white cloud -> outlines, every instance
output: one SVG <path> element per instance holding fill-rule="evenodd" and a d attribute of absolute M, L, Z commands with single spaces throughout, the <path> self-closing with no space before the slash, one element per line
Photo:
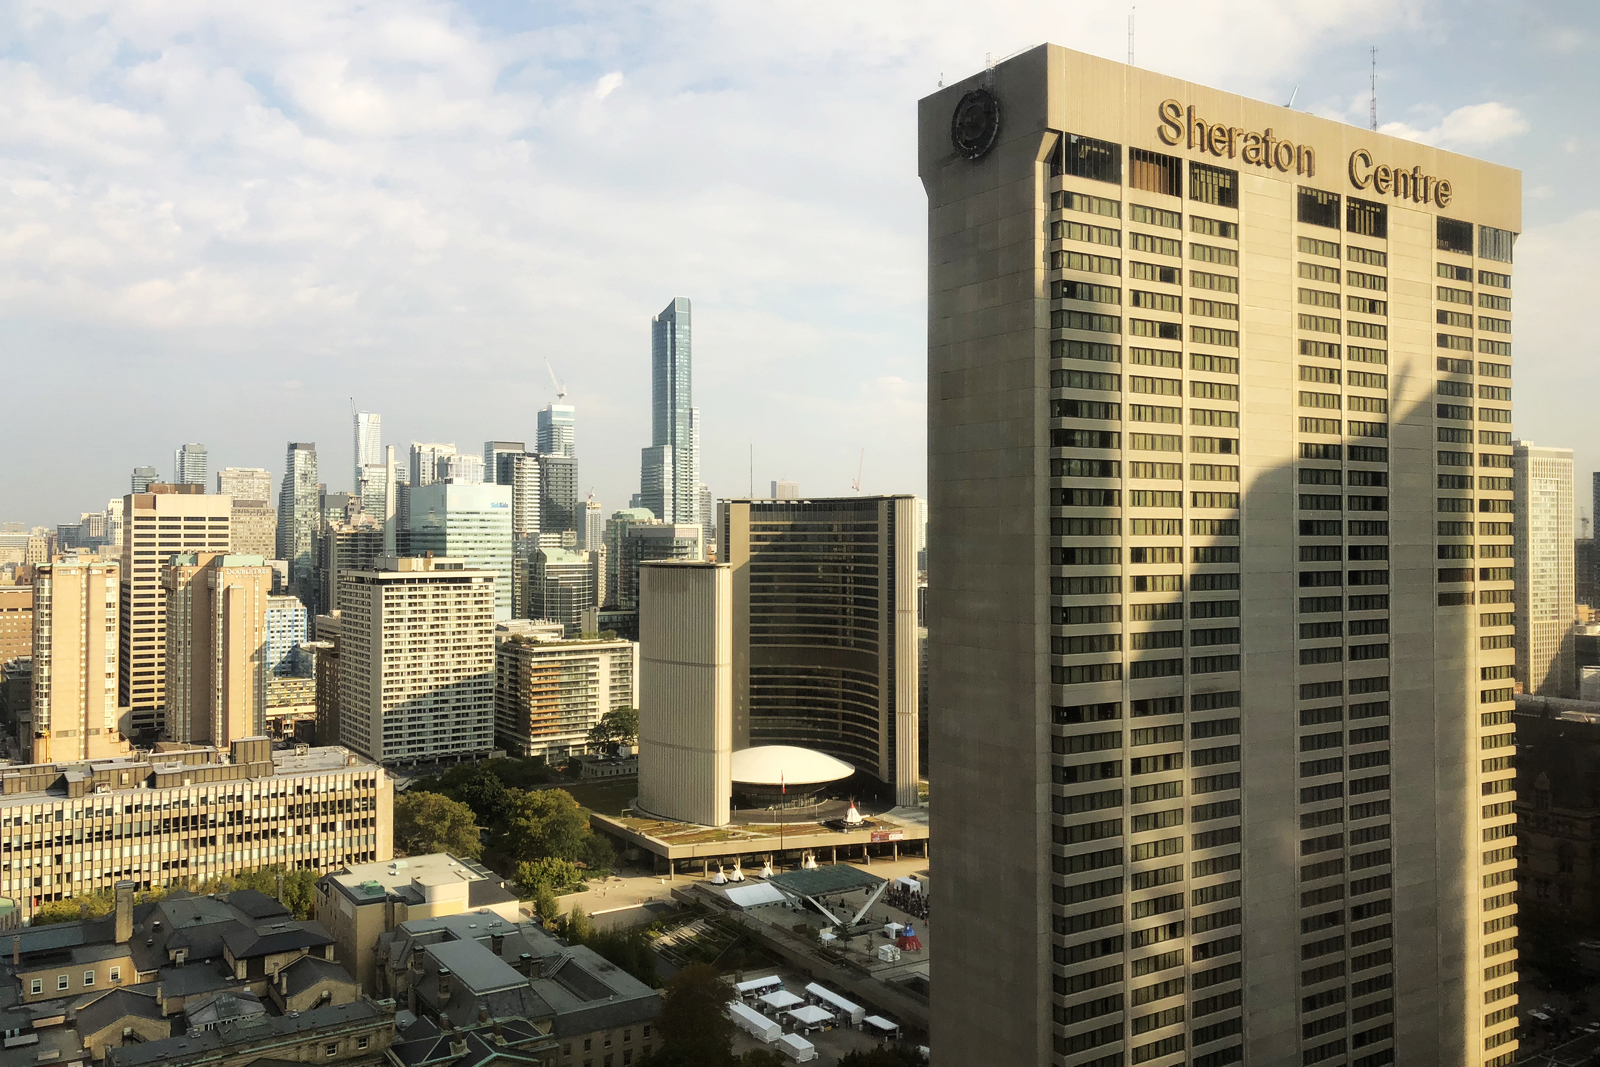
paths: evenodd
<path fill-rule="evenodd" d="M 65 7 L 25 0 L 0 13 L 0 344 L 28 356 L 35 396 L 74 394 L 71 409 L 34 404 L 13 414 L 10 437 L 37 451 L 0 472 L 0 499 L 70 515 L 123 486 L 127 468 L 165 456 L 178 440 L 206 440 L 218 462 L 277 468 L 287 439 L 320 440 L 334 488 L 347 465 L 346 397 L 383 413 L 391 441 L 532 436 L 533 413 L 551 397 L 542 361 L 551 360 L 578 404 L 582 478 L 610 505 L 626 502 L 648 434 L 648 319 L 677 294 L 695 299 L 696 401 L 704 411 L 707 480 L 716 491 L 745 484 L 748 446 L 816 493 L 846 490 L 862 446 L 875 489 L 921 491 L 924 455 L 924 201 L 915 173 L 915 99 L 981 68 L 985 50 L 1001 56 L 1048 39 L 1118 59 L 1125 53 L 1125 10 L 1087 5 L 1063 22 L 1059 4 L 793 0 L 753 6 L 710 0 L 641 0 L 618 14 L 562 0 L 538 6 L 537 19 L 508 4 L 472 9 L 442 0 L 283 0 L 270 7 L 161 0 L 135 5 L 79 0 Z M 1139 5 L 1139 65 L 1275 99 L 1321 51 L 1423 21 L 1429 0 L 1220 0 L 1206 5 L 1153 0 Z M 175 413 L 171 418 L 127 418 L 141 403 Z"/>
<path fill-rule="evenodd" d="M 1436 125 L 1428 128 L 1418 128 L 1403 122 L 1382 123 L 1378 129 L 1383 133 L 1444 148 L 1466 150 L 1481 149 L 1526 132 L 1531 127 L 1521 112 L 1513 107 L 1492 101 L 1458 108 L 1444 116 Z"/>

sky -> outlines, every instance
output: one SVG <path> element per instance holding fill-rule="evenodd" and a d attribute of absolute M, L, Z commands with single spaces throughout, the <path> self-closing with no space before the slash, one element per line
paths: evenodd
<path fill-rule="evenodd" d="M 178 444 L 205 442 L 214 471 L 228 465 L 283 470 L 286 442 L 315 441 L 330 490 L 351 487 L 351 404 L 383 414 L 385 442 L 448 441 L 476 453 L 486 439 L 528 440 L 559 379 L 576 409 L 581 486 L 611 511 L 637 489 L 640 448 L 649 444 L 650 319 L 677 295 L 694 301 L 694 401 L 702 410 L 703 478 L 719 498 L 792 478 L 806 495 L 869 493 L 925 491 L 925 199 L 915 172 L 915 102 L 938 86 L 1043 40 L 1125 60 L 1128 6 L 1063 2 L 625 0 L 608 4 L 180 0 L 13 2 L 0 6 L 0 360 L 7 463 L 0 465 L 0 522 L 63 523 L 126 492 L 131 468 L 149 464 L 168 476 Z M 1524 169 L 1524 231 L 1516 248 L 1517 435 L 1576 450 L 1581 515 L 1600 450 L 1591 426 L 1600 383 L 1600 331 L 1582 325 L 1600 291 L 1597 94 L 1600 5 L 1407 0 L 1144 0 L 1135 11 L 1136 65 L 1366 126 L 1371 46 L 1378 47 L 1379 120 L 1383 130 Z"/>

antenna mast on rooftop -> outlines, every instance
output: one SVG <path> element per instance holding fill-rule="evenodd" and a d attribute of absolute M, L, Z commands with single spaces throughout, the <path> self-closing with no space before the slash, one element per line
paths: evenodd
<path fill-rule="evenodd" d="M 1376 132 L 1378 128 L 1377 112 L 1376 77 L 1376 47 L 1372 45 L 1371 52 L 1370 97 L 1370 113 L 1369 117 L 1370 129 Z"/>
<path fill-rule="evenodd" d="M 1135 59 L 1135 20 L 1136 6 L 1131 8 L 1128 18 L 1127 43 L 1127 65 L 1134 65 Z"/>

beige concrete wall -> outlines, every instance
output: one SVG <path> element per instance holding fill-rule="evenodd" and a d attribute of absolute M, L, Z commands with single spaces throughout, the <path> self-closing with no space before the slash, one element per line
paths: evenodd
<path fill-rule="evenodd" d="M 58 563 L 42 565 L 35 574 L 34 587 L 33 756 L 35 762 L 78 759 L 115 754 L 120 742 L 117 693 L 118 566 L 115 562 Z"/>
<path fill-rule="evenodd" d="M 732 712 L 732 579 L 730 566 L 699 563 L 646 563 L 640 567 L 640 647 L 639 708 L 640 717 L 639 804 L 646 811 L 666 818 L 708 825 L 728 823 L 731 796 Z"/>
<path fill-rule="evenodd" d="M 1361 1039 L 1362 1056 L 1394 1046 L 1397 1062 L 1494 1063 L 1514 1049 L 1503 993 L 1515 979 L 1509 874 L 1505 703 L 1494 673 L 1511 660 L 1496 619 L 1512 591 L 1482 550 L 1505 541 L 1501 471 L 1510 336 L 1468 318 L 1465 352 L 1434 340 L 1450 304 L 1438 268 L 1461 269 L 1472 313 L 1511 294 L 1478 272 L 1512 274 L 1511 265 L 1438 249 L 1436 219 L 1520 230 L 1518 172 L 1050 46 L 1024 53 L 922 101 L 920 170 L 929 199 L 929 715 L 938 835 L 932 882 L 938 912 L 956 916 L 933 963 L 933 1045 L 938 1062 L 1081 1062 L 1103 1056 L 1166 1060 L 1178 1041 L 1195 1058 L 1241 1043 L 1245 1063 L 1330 1058 L 1329 1041 Z M 1188 192 L 1191 162 L 1235 172 L 1238 208 L 1133 187 L 1133 149 L 1175 157 Z M 1383 203 L 1387 237 L 1334 228 L 1299 221 L 1300 188 Z M 951 115 L 963 93 L 986 84 L 1001 104 L 997 143 L 975 162 L 951 146 Z M 1059 133 L 1109 140 L 1123 156 L 1120 183 L 1052 175 L 1048 161 Z M 1118 295 L 1085 310 L 1116 319 L 1099 336 L 1053 325 L 1052 311 L 1081 306 L 1051 290 L 1062 279 L 1114 286 Z M 1368 161 L 1449 181 L 1449 202 L 1380 194 L 1367 179 Z M 1238 574 L 1238 616 L 1194 623 L 1196 577 Z M 1259 167 L 1231 148 L 1257 133 L 1311 148 L 1280 168 Z M 1114 343 L 1120 355 L 1100 364 L 1052 357 L 1051 340 Z M 1337 533 L 1300 522 L 1322 483 L 1340 498 Z M 1307 278 L 1326 289 L 1337 334 L 1309 332 Z M 1306 605 L 1316 561 L 1339 579 L 1337 609 Z M 1053 506 L 1052 490 L 1114 487 L 1115 504 Z M 1116 271 L 1095 277 L 1050 259 L 1071 250 L 1115 259 Z M 1123 583 L 1100 593 L 1052 595 L 1052 582 L 1088 575 Z M 1116 416 L 1081 416 L 1051 417 L 1053 400 L 1112 402 Z M 1056 428 L 1109 430 L 1115 443 L 1051 447 Z M 1112 231 L 1096 248 L 1050 230 L 1070 220 Z M 1076 214 L 1050 197 L 1074 192 L 1110 202 L 1106 212 Z M 1241 1009 L 1166 1014 L 1172 1006 L 1236 994 Z M 1200 720 L 1236 718 L 1238 744 L 1192 732 Z M 1224 132 L 1201 146 L 1187 143 L 1188 107 Z M 1172 456 L 1141 454 L 1134 433 L 1178 436 Z M 1177 490 L 1176 506 L 1136 511 L 1134 492 Z M 1237 440 L 1235 455 L 1194 454 L 1196 434 Z M 1172 425 L 1138 425 L 1134 405 L 1170 404 Z M 1160 980 L 1183 980 L 1182 991 L 1133 1002 L 1132 991 Z M 1236 347 L 1203 344 L 1193 327 L 1237 330 Z M 1144 595 L 1132 582 L 1173 576 L 1178 596 Z M 1053 613 L 1116 606 L 1091 629 Z M 1237 485 L 1219 485 L 1194 467 L 1237 463 Z M 1469 411 L 1463 429 L 1434 405 L 1458 394 Z M 1201 430 L 1200 412 L 1237 416 L 1237 429 Z M 1130 526 L 1147 516 L 1178 521 L 1159 538 Z M 1137 366 L 1133 346 L 1166 350 L 1174 361 Z M 1161 655 L 1180 665 L 1168 678 L 1135 673 Z M 1172 399 L 1135 395 L 1134 376 L 1156 380 Z M 1238 492 L 1237 507 L 1217 509 L 1195 493 Z M 1184 120 L 1162 137 L 1162 106 L 1171 99 Z M 1233 322 L 1195 306 L 1196 297 L 1236 308 Z M 1225 568 L 1193 554 L 1215 548 L 1239 553 Z M 1133 317 L 1172 328 L 1170 335 L 1133 334 Z M 1346 431 L 1326 436 L 1303 418 L 1337 418 Z M 1070 805 L 1115 791 L 1120 802 L 1085 811 Z M 1069 718 L 1075 706 L 1114 708 L 1095 721 Z M 1195 269 L 1229 280 L 1233 290 L 1208 288 Z M 1238 536 L 1194 524 L 1237 519 Z M 1177 554 L 1136 561 L 1129 550 L 1152 547 Z M 1100 384 L 1073 384 L 1069 371 L 1099 372 Z M 1336 342 L 1330 362 L 1300 344 Z M 1077 667 L 1107 668 L 1101 681 L 1078 680 Z M 1453 474 L 1443 450 L 1473 455 Z M 1080 651 L 1077 635 L 1116 640 Z M 1067 467 L 1109 459 L 1099 475 Z M 1086 534 L 1082 518 L 1115 522 Z M 1237 690 L 1237 707 L 1207 703 Z M 1148 614 L 1171 600 L 1179 615 Z"/>

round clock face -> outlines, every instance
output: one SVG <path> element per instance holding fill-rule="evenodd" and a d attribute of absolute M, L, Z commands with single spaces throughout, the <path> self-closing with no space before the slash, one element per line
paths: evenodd
<path fill-rule="evenodd" d="M 966 92 L 957 105 L 952 116 L 951 134 L 952 143 L 957 152 L 969 159 L 979 159 L 992 148 L 997 138 L 1000 126 L 1000 111 L 998 100 L 989 89 L 980 88 Z"/>

